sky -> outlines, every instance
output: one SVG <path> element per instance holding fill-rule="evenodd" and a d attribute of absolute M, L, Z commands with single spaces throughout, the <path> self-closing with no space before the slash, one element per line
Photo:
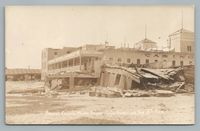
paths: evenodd
<path fill-rule="evenodd" d="M 41 68 L 41 53 L 43 48 L 50 48 L 77 47 L 86 44 L 103 44 L 106 40 L 112 45 L 119 47 L 124 43 L 129 44 L 129 47 L 134 47 L 134 43 L 135 43 L 145 38 L 145 24 L 146 26 L 146 32 L 147 38 L 156 42 L 160 48 L 166 46 L 168 35 L 180 29 L 182 25 L 186 30 L 194 31 L 194 6 L 7 6 L 5 12 L 5 26 L 6 68 Z"/>

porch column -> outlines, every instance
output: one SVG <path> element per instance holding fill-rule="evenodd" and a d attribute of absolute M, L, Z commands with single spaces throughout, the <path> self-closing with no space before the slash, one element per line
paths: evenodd
<path fill-rule="evenodd" d="M 81 71 L 82 59 L 81 55 L 80 55 L 79 59 L 80 63 L 79 61 L 80 67 L 80 71 Z"/>
<path fill-rule="evenodd" d="M 75 64 L 75 58 L 71 59 L 73 60 L 73 65 L 72 66 L 76 65 Z"/>
<path fill-rule="evenodd" d="M 70 76 L 69 79 L 69 87 L 70 89 L 74 88 L 74 78 L 75 80 L 74 76 Z"/>
<path fill-rule="evenodd" d="M 67 60 L 67 67 L 69 67 L 69 60 Z"/>

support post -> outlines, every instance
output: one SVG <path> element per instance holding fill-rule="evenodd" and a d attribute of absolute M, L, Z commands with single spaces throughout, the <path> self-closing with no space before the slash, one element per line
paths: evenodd
<path fill-rule="evenodd" d="M 76 65 L 75 64 L 75 58 L 71 59 L 73 60 L 73 65 L 72 66 Z"/>
<path fill-rule="evenodd" d="M 74 88 L 74 78 L 75 80 L 74 76 L 70 76 L 69 79 L 69 85 L 70 89 Z"/>
<path fill-rule="evenodd" d="M 80 67 L 80 72 L 81 70 L 82 60 L 81 53 L 79 59 L 80 63 L 79 61 Z"/>

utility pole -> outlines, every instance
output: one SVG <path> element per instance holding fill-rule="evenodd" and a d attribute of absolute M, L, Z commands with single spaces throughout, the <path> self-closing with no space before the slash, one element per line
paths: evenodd
<path fill-rule="evenodd" d="M 181 29 L 183 29 L 183 8 L 181 11 Z"/>
<path fill-rule="evenodd" d="M 145 40 L 147 37 L 147 27 L 145 23 Z"/>

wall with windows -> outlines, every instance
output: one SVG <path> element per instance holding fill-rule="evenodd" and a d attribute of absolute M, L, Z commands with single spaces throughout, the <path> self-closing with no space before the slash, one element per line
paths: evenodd
<path fill-rule="evenodd" d="M 185 52 L 194 53 L 194 34 L 190 33 L 182 33 L 180 42 L 181 44 L 181 52 Z"/>
<path fill-rule="evenodd" d="M 194 33 L 186 30 L 184 29 L 182 29 L 173 34 L 169 36 L 169 41 L 168 39 L 169 43 L 170 49 L 175 51 L 176 52 L 181 52 L 194 53 Z"/>
<path fill-rule="evenodd" d="M 131 64 L 142 65 L 154 63 L 163 63 L 163 66 L 168 67 L 186 65 L 194 65 L 194 54 L 190 53 L 186 53 L 170 52 L 166 52 L 140 51 L 129 49 L 130 50 L 117 49 L 115 50 L 108 50 L 104 52 L 104 56 L 103 57 L 104 63 L 107 63 L 112 65 L 119 64 Z"/>
<path fill-rule="evenodd" d="M 77 49 L 73 47 L 65 47 L 62 49 L 58 49 L 46 48 L 42 50 L 42 59 L 41 59 L 42 61 L 41 66 L 42 64 L 41 80 L 45 80 L 46 74 L 47 74 L 49 69 L 48 65 L 48 61 L 63 55 L 66 54 L 68 54 Z"/>

